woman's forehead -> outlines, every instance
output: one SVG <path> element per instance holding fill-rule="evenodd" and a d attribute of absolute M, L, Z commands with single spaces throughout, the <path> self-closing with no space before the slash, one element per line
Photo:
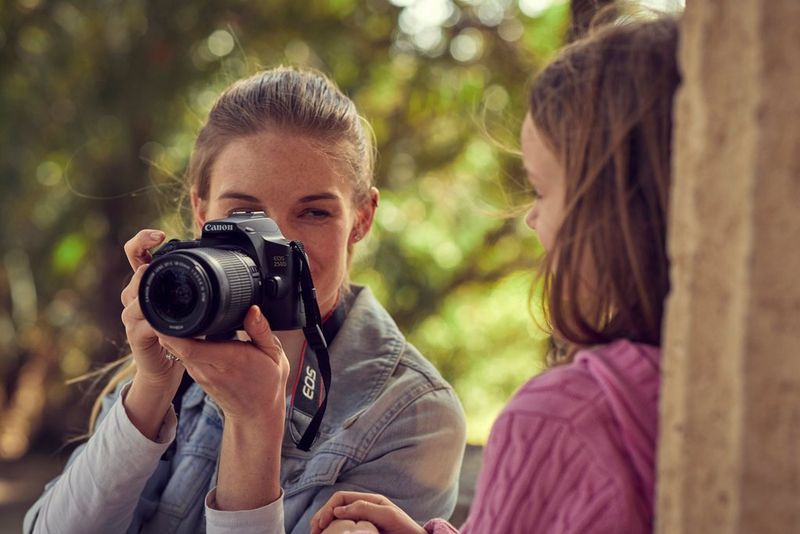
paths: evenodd
<path fill-rule="evenodd" d="M 343 197 L 350 193 L 351 187 L 349 181 L 336 163 L 335 159 L 316 141 L 296 135 L 282 135 L 272 132 L 264 133 L 233 140 L 221 151 L 211 171 L 210 180 L 211 194 L 216 197 L 232 192 L 245 193 L 260 197 L 261 193 L 273 196 L 278 192 L 293 196 L 303 196 L 324 191 L 337 192 Z"/>

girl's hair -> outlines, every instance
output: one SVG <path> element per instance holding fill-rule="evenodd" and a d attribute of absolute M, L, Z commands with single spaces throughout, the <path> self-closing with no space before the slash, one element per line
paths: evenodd
<path fill-rule="evenodd" d="M 354 205 L 360 206 L 369 201 L 373 178 L 374 156 L 372 134 L 367 122 L 360 117 L 353 102 L 322 73 L 309 69 L 276 67 L 235 82 L 218 97 L 197 137 L 186 175 L 187 188 L 194 188 L 201 199 L 208 200 L 212 168 L 219 154 L 231 141 L 273 129 L 281 132 L 306 136 L 318 150 L 340 164 L 340 169 L 352 184 Z M 96 374 L 102 375 L 113 369 L 119 369 L 102 390 L 91 411 L 89 429 L 93 431 L 103 398 L 136 372 L 132 358 L 128 356 L 101 369 Z"/>
<path fill-rule="evenodd" d="M 677 62 L 678 20 L 665 17 L 654 20 L 619 23 L 594 30 L 589 36 L 568 46 L 535 79 L 528 100 L 533 123 L 564 167 L 566 185 L 563 219 L 553 246 L 543 260 L 541 273 L 544 284 L 544 300 L 548 323 L 558 343 L 566 346 L 566 355 L 552 357 L 550 363 L 568 362 L 578 347 L 606 343 L 619 338 L 660 345 L 664 300 L 669 290 L 668 261 L 665 245 L 670 174 L 673 97 L 680 80 Z"/>

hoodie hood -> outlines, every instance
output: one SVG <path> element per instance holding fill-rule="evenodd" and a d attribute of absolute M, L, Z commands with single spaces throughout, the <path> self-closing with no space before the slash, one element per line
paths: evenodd
<path fill-rule="evenodd" d="M 655 346 L 633 343 L 625 339 L 610 344 L 581 351 L 575 357 L 574 364 L 588 372 L 601 389 L 607 401 L 620 432 L 621 444 L 643 489 L 643 496 L 649 509 L 653 511 L 656 444 L 658 437 L 658 403 L 660 376 L 660 349 Z"/>

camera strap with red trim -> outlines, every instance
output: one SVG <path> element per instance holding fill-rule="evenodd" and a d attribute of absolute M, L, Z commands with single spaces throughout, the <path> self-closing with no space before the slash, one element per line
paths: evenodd
<path fill-rule="evenodd" d="M 299 449 L 306 450 L 303 446 L 310 445 L 319 429 L 319 424 L 312 426 L 316 417 L 326 404 L 329 388 L 324 384 L 320 358 L 318 353 L 319 347 L 315 348 L 309 344 L 307 340 L 304 344 L 296 378 L 289 405 L 289 415 L 293 425 L 288 431 L 293 433 L 294 427 L 301 428 L 307 424 L 306 430 L 303 437 L 298 439 L 296 435 L 292 435 Z M 344 322 L 346 312 L 344 304 L 341 303 L 323 319 L 321 329 L 322 335 L 327 345 L 332 342 Z M 329 358 L 326 347 L 324 351 L 326 360 L 325 364 L 329 367 Z M 317 420 L 321 420 L 321 414 Z"/>

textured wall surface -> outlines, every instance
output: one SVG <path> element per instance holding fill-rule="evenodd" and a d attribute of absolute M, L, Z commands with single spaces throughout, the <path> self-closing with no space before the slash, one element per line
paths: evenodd
<path fill-rule="evenodd" d="M 676 124 L 670 240 L 673 290 L 669 300 L 666 329 L 657 500 L 657 532 L 665 534 L 696 532 L 743 533 L 800 532 L 800 3 L 796 0 L 700 0 L 686 3 L 680 55 L 684 81 L 676 102 Z"/>

